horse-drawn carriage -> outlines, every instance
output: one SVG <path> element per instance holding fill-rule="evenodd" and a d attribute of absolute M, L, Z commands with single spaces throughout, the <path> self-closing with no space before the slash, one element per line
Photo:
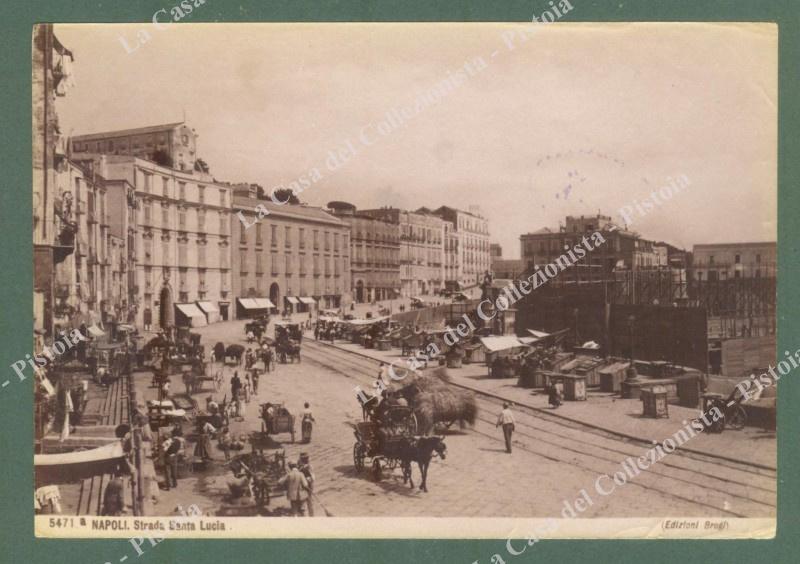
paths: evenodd
<path fill-rule="evenodd" d="M 269 436 L 282 433 L 290 433 L 291 437 L 291 442 L 295 443 L 295 416 L 289 412 L 283 403 L 267 403 L 260 404 L 259 415 L 262 420 L 261 433 L 263 440 Z"/>
<path fill-rule="evenodd" d="M 412 409 L 406 406 L 388 406 L 383 409 L 369 406 L 371 402 L 367 402 L 364 406 L 364 421 L 356 424 L 355 429 L 356 442 L 353 449 L 354 463 L 356 469 L 359 473 L 368 465 L 372 466 L 373 478 L 380 480 L 382 465 L 392 470 L 399 465 L 399 459 L 387 455 L 387 451 L 393 451 L 397 449 L 387 448 L 394 441 L 400 438 L 406 438 L 413 437 L 417 432 L 417 421 Z"/>
<path fill-rule="evenodd" d="M 260 341 L 267 329 L 269 322 L 269 315 L 263 316 L 247 323 L 244 329 L 247 341 L 249 343 L 256 341 Z"/>
<path fill-rule="evenodd" d="M 172 400 L 150 400 L 147 402 L 148 420 L 152 431 L 157 432 L 160 428 L 173 426 L 182 422 L 186 417 L 186 411 L 176 407 Z"/>
<path fill-rule="evenodd" d="M 301 362 L 301 356 L 300 356 L 302 337 L 302 330 L 299 323 L 277 322 L 275 325 L 275 349 L 279 361 L 284 364 L 291 360 L 292 363 L 297 362 Z"/>
<path fill-rule="evenodd" d="M 128 358 L 127 345 L 123 342 L 113 342 L 109 343 L 100 343 L 92 346 L 89 350 L 88 364 L 90 365 L 93 379 L 96 383 L 104 385 L 109 385 L 118 379 L 121 374 L 127 369 Z"/>
<path fill-rule="evenodd" d="M 237 480 L 228 484 L 232 496 L 239 497 L 245 493 L 251 497 L 259 510 L 270 504 L 270 494 L 286 487 L 281 485 L 281 480 L 286 474 L 286 459 L 284 450 L 277 451 L 271 456 L 266 456 L 255 451 L 248 454 L 243 453 L 234 457 L 228 464 Z"/>
<path fill-rule="evenodd" d="M 408 406 L 394 406 L 387 407 L 382 415 L 370 414 L 370 419 L 356 424 L 354 430 L 356 441 L 353 448 L 354 465 L 357 472 L 363 471 L 367 466 L 371 466 L 372 478 L 377 481 L 381 480 L 384 469 L 393 470 L 399 467 L 402 472 L 404 483 L 409 482 L 412 488 L 411 464 L 417 461 L 421 474 L 420 489 L 427 492 L 427 472 L 434 453 L 444 459 L 446 455 L 446 446 L 441 436 L 416 436 L 417 424 L 413 411 Z"/>

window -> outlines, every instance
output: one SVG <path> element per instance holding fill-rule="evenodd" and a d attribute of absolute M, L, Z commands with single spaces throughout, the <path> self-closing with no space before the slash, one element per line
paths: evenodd
<path fill-rule="evenodd" d="M 220 287 L 222 292 L 227 292 L 228 290 L 228 284 L 227 280 L 228 280 L 227 272 L 222 271 L 221 273 L 220 271 Z"/>
<path fill-rule="evenodd" d="M 741 256 L 738 254 L 736 254 L 735 257 L 735 264 L 740 264 L 741 262 Z"/>
<path fill-rule="evenodd" d="M 714 255 L 710 255 L 709 258 L 709 265 L 714 265 Z"/>
<path fill-rule="evenodd" d="M 263 274 L 262 253 L 256 252 L 256 275 L 259 276 Z"/>
<path fill-rule="evenodd" d="M 144 271 L 145 293 L 152 289 L 152 267 L 144 267 Z"/>
<path fill-rule="evenodd" d="M 224 235 L 228 234 L 228 224 L 226 215 L 222 212 L 219 212 L 219 217 L 220 235 Z"/>
<path fill-rule="evenodd" d="M 198 200 L 201 204 L 205 203 L 205 195 L 204 197 L 205 191 L 205 187 L 201 185 L 198 185 Z"/>
<path fill-rule="evenodd" d="M 299 241 L 299 248 L 304 250 L 305 246 L 305 232 L 304 228 L 299 228 L 299 233 L 298 237 Z"/>
<path fill-rule="evenodd" d="M 334 251 L 337 252 L 339 251 L 339 235 L 338 233 L 334 233 Z"/>
<path fill-rule="evenodd" d="M 148 173 L 143 173 L 144 190 L 147 194 L 151 192 L 151 179 L 152 175 Z"/>
<path fill-rule="evenodd" d="M 199 290 L 201 292 L 205 292 L 206 288 L 206 271 L 204 270 L 199 270 L 198 272 Z"/>
<path fill-rule="evenodd" d="M 734 277 L 735 279 L 739 279 L 741 275 L 741 272 L 738 270 L 737 269 L 734 273 Z"/>
<path fill-rule="evenodd" d="M 760 254 L 756 254 L 756 263 L 759 264 L 761 263 L 761 256 Z"/>
<path fill-rule="evenodd" d="M 163 195 L 165 198 L 169 198 L 169 181 L 168 177 L 162 177 L 162 187 Z"/>
<path fill-rule="evenodd" d="M 180 208 L 178 213 L 179 217 L 179 229 L 184 230 L 186 229 L 186 209 L 184 208 Z"/>
<path fill-rule="evenodd" d="M 181 200 L 185 200 L 186 198 L 186 183 L 184 182 L 179 182 L 179 199 Z"/>
<path fill-rule="evenodd" d="M 178 247 L 178 258 L 179 266 L 183 267 L 188 266 L 187 259 L 187 242 L 179 242 Z"/>
<path fill-rule="evenodd" d="M 113 151 L 114 147 L 114 145 L 113 141 L 109 140 L 108 145 L 108 149 L 109 151 Z"/>
<path fill-rule="evenodd" d="M 220 260 L 220 268 L 223 269 L 229 269 L 228 260 L 229 255 L 227 251 L 226 247 L 221 247 L 220 254 L 219 252 Z"/>
<path fill-rule="evenodd" d="M 179 271 L 179 287 L 181 290 L 185 289 L 185 288 L 187 284 L 187 269 L 185 268 L 180 268 Z"/>
<path fill-rule="evenodd" d="M 169 241 L 162 241 L 162 265 L 169 265 L 171 261 L 171 257 Z"/>
<path fill-rule="evenodd" d="M 313 249 L 318 251 L 319 247 L 319 234 L 318 230 L 314 230 L 313 233 Z"/>
<path fill-rule="evenodd" d="M 197 230 L 201 233 L 205 233 L 205 220 L 206 214 L 205 210 L 199 209 L 197 212 L 198 225 Z"/>
<path fill-rule="evenodd" d="M 170 221 L 169 220 L 169 210 L 168 206 L 164 206 L 163 208 L 162 206 L 162 227 L 168 230 Z"/>
<path fill-rule="evenodd" d="M 273 253 L 272 255 L 271 253 L 271 274 L 276 277 L 279 273 L 278 269 L 278 265 L 277 254 Z"/>
<path fill-rule="evenodd" d="M 240 250 L 240 273 L 247 273 L 247 252 L 244 250 Z"/>
<path fill-rule="evenodd" d="M 226 207 L 226 193 L 224 189 L 220 189 L 219 192 L 219 205 L 222 207 Z"/>
<path fill-rule="evenodd" d="M 257 222 L 256 227 L 256 245 L 262 245 L 262 224 Z M 242 229 L 242 233 L 244 233 L 244 229 Z"/>
<path fill-rule="evenodd" d="M 292 259 L 291 255 L 286 254 L 288 255 L 285 255 L 285 274 L 287 275 L 291 275 L 292 273 Z"/>
<path fill-rule="evenodd" d="M 285 247 L 287 248 L 291 247 L 291 227 L 287 226 L 285 226 Z"/>
<path fill-rule="evenodd" d="M 204 244 L 200 244 L 198 247 L 198 268 L 206 268 L 206 248 Z"/>
<path fill-rule="evenodd" d="M 148 239 L 148 240 L 143 241 L 144 255 L 144 262 L 147 264 L 151 263 L 152 259 L 152 241 Z"/>
<path fill-rule="evenodd" d="M 152 206 L 150 201 L 144 203 L 144 223 L 147 225 L 151 225 L 151 210 Z"/>
<path fill-rule="evenodd" d="M 326 231 L 324 233 L 324 248 L 325 252 L 330 250 L 330 233 Z"/>
<path fill-rule="evenodd" d="M 240 233 L 240 243 L 246 245 L 247 243 L 247 238 L 246 229 L 244 225 L 240 225 L 239 227 Z"/>

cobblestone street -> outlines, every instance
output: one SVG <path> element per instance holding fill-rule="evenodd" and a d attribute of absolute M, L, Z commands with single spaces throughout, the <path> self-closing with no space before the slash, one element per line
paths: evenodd
<path fill-rule="evenodd" d="M 660 482 L 657 474 L 643 474 L 607 496 L 598 494 L 594 484 L 600 474 L 618 471 L 626 453 L 604 458 L 592 454 L 592 445 L 579 453 L 555 445 L 547 436 L 516 434 L 513 455 L 504 452 L 502 433 L 492 424 L 498 412 L 480 413 L 476 427 L 446 433 L 447 459 L 433 459 L 428 478 L 428 494 L 404 484 L 399 470 L 385 471 L 382 481 L 373 481 L 367 468 L 359 475 L 353 466 L 354 424 L 363 417 L 354 392 L 355 384 L 366 385 L 362 377 L 342 366 L 334 370 L 324 364 L 320 346 L 307 337 L 303 343 L 303 363 L 279 365 L 277 370 L 261 377 L 258 396 L 247 403 L 245 420 L 231 424 L 234 435 L 260 429 L 258 402 L 283 402 L 292 413 L 299 414 L 305 401 L 310 402 L 316 421 L 311 444 L 292 443 L 288 433 L 275 436 L 275 448 L 285 449 L 288 460 L 296 460 L 302 451 L 309 452 L 316 477 L 317 515 L 350 516 L 478 516 L 539 517 L 561 515 L 565 499 L 572 503 L 585 488 L 593 502 L 581 516 L 616 517 L 674 515 L 693 516 L 728 515 L 724 508 L 738 509 L 736 496 L 721 495 L 674 476 Z M 215 448 L 213 468 L 180 481 L 177 490 L 162 493 L 162 503 L 169 506 L 196 503 L 208 513 L 247 514 L 247 507 L 230 509 L 226 496 L 229 473 L 222 464 L 223 454 Z M 199 329 L 207 350 L 217 341 L 244 343 L 243 322 L 226 322 Z M 285 514 L 288 503 L 284 497 L 274 498 L 269 507 L 272 514 Z M 225 386 L 215 396 L 219 399 L 230 393 L 229 382 L 234 367 L 225 367 Z M 748 512 L 769 513 L 768 503 L 748 506 Z M 412 477 L 418 485 L 420 473 L 415 464 Z M 640 454 L 646 450 L 632 445 L 629 453 Z M 209 393 L 204 392 L 194 398 L 202 404 Z M 181 389 L 179 380 L 173 375 L 173 390 Z M 598 438 L 597 449 L 610 441 Z"/>

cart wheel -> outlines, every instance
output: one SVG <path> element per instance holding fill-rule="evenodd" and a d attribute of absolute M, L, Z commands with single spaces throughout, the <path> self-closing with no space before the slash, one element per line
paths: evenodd
<path fill-rule="evenodd" d="M 377 482 L 382 480 L 382 472 L 380 458 L 373 459 L 372 470 L 372 474 L 373 480 Z"/>
<path fill-rule="evenodd" d="M 744 409 L 741 405 L 737 405 L 729 409 L 725 416 L 725 422 L 726 426 L 734 430 L 741 430 L 745 425 L 747 417 Z"/>
<path fill-rule="evenodd" d="M 364 469 L 364 465 L 365 457 L 364 448 L 360 442 L 355 443 L 353 448 L 354 466 L 357 472 L 361 473 Z"/>

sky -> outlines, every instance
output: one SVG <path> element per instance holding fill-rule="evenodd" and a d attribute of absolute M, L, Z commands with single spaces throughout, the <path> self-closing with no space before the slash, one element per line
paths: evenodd
<path fill-rule="evenodd" d="M 75 87 L 57 101 L 62 133 L 73 135 L 186 120 L 199 133 L 198 152 L 218 180 L 258 183 L 268 189 L 319 173 L 299 197 L 314 206 L 341 199 L 364 209 L 386 205 L 410 209 L 448 205 L 465 209 L 475 206 L 489 219 L 491 240 L 502 245 L 505 258 L 519 258 L 519 235 L 546 227 L 557 228 L 566 215 L 605 213 L 621 223 L 620 209 L 629 205 L 630 227 L 649 239 L 662 240 L 687 249 L 699 243 L 777 240 L 777 28 L 766 24 L 256 24 L 195 24 L 180 22 L 156 28 L 153 24 L 56 25 L 55 34 L 74 54 Z M 685 189 L 644 209 L 643 200 L 681 175 L 690 182 Z M 436 99 L 424 95 L 448 77 L 452 87 Z M 330 156 L 350 151 L 348 159 Z"/>

